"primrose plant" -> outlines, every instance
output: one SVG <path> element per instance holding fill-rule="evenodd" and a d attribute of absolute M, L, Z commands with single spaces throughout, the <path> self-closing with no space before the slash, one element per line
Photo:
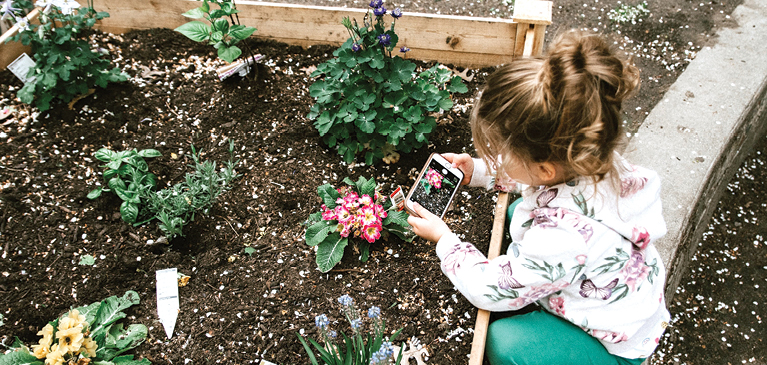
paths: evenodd
<path fill-rule="evenodd" d="M 348 177 L 343 180 L 348 185 L 337 189 L 328 183 L 317 188 L 318 193 L 324 203 L 321 207 L 322 211 L 311 214 L 307 223 L 308 227 L 305 234 L 306 244 L 317 247 L 316 262 L 321 272 L 328 272 L 341 260 L 350 238 L 356 243 L 353 247 L 362 262 L 367 261 L 371 244 L 392 234 L 408 242 L 412 241 L 414 237 L 407 222 L 407 213 L 398 210 L 386 196 L 379 193 L 375 180 L 361 177 L 355 182 Z"/>
<path fill-rule="evenodd" d="M 110 61 L 102 57 L 109 52 L 88 42 L 87 35 L 89 30 L 100 20 L 109 16 L 107 12 L 96 12 L 93 7 L 93 0 L 89 0 L 87 6 L 81 8 L 79 2 L 72 0 L 38 0 L 34 5 L 42 8 L 38 26 L 23 19 L 18 20 L 22 31 L 9 39 L 31 46 L 35 61 L 35 65 L 26 76 L 27 80 L 17 95 L 22 102 L 34 105 L 42 111 L 48 110 L 55 99 L 67 103 L 78 95 L 86 94 L 97 86 L 104 88 L 111 82 L 123 82 L 129 77 L 117 67 L 113 67 Z M 30 1 L 19 1 L 18 9 L 32 6 Z"/>
<path fill-rule="evenodd" d="M 342 332 L 343 344 L 337 343 L 337 333 L 329 329 L 330 321 L 326 314 L 322 314 L 315 317 L 315 324 L 319 333 L 322 344 L 310 338 L 309 341 L 319 355 L 325 365 L 385 365 L 394 364 L 399 365 L 402 359 L 402 349 L 397 355 L 397 359 L 393 358 L 394 352 L 393 343 L 402 330 L 398 330 L 390 337 L 384 337 L 385 329 L 385 322 L 381 317 L 381 311 L 379 307 L 371 306 L 367 312 L 367 316 L 370 322 L 368 331 L 366 331 L 362 317 L 356 307 L 353 299 L 348 295 L 343 295 L 337 299 L 341 307 L 341 313 L 349 323 L 352 331 L 351 337 Z M 296 333 L 313 365 L 320 365 L 314 353 L 302 336 Z"/>
<path fill-rule="evenodd" d="M 127 291 L 123 297 L 114 296 L 87 306 L 72 309 L 60 317 L 47 324 L 36 334 L 41 337 L 37 344 L 31 346 L 31 350 L 18 339 L 11 345 L 12 351 L 0 355 L 0 364 L 14 364 L 45 365 L 56 364 L 79 365 L 92 363 L 102 365 L 152 365 L 148 359 L 134 360 L 134 355 L 123 355 L 123 353 L 140 345 L 147 338 L 148 330 L 143 324 L 131 324 L 126 328 L 117 321 L 127 316 L 124 310 L 139 303 L 139 295 L 133 291 Z"/>
<path fill-rule="evenodd" d="M 311 119 L 326 143 L 340 153 L 346 162 L 353 162 L 357 155 L 364 152 L 364 160 L 367 165 L 383 159 L 393 151 L 409 152 L 427 144 L 429 135 L 437 125 L 433 113 L 441 112 L 452 108 L 451 93 L 463 93 L 468 90 L 459 77 L 453 75 L 449 69 L 437 66 L 416 74 L 416 64 L 392 53 L 397 47 L 398 37 L 395 31 L 395 23 L 403 14 L 399 7 L 390 12 L 384 6 L 382 0 L 372 0 L 362 26 L 346 17 L 342 23 L 350 34 L 349 39 L 332 54 L 336 57 L 319 65 L 311 75 L 318 78 L 310 87 L 310 94 L 316 101 L 307 117 Z M 393 18 L 389 26 L 385 18 L 387 13 Z M 403 46 L 398 51 L 404 55 L 409 49 Z"/>
<path fill-rule="evenodd" d="M 193 219 L 197 211 L 206 213 L 220 194 L 230 189 L 232 180 L 239 176 L 234 170 L 239 161 L 228 161 L 220 172 L 216 172 L 216 163 L 209 161 L 200 161 L 200 156 L 192 145 L 192 155 L 194 172 L 186 174 L 185 180 L 165 189 L 157 190 L 158 178 L 149 171 L 145 158 L 162 156 L 159 151 L 148 149 L 139 151 L 135 150 L 116 152 L 103 148 L 94 154 L 97 159 L 106 163 L 103 176 L 107 183 L 107 187 L 99 187 L 88 193 L 88 198 L 96 199 L 105 191 L 113 191 L 123 201 L 120 207 L 122 220 L 137 226 L 155 219 L 159 220 L 159 227 L 168 239 L 183 235 L 183 226 Z M 234 147 L 230 142 L 229 151 L 232 156 Z"/>
<path fill-rule="evenodd" d="M 433 168 L 429 168 L 429 169 L 423 178 L 418 182 L 423 186 L 424 190 L 427 195 L 431 193 L 431 189 L 439 190 L 444 185 L 448 187 L 452 187 L 456 186 Z"/>
<path fill-rule="evenodd" d="M 188 11 L 181 15 L 194 19 L 206 19 L 210 25 L 198 20 L 188 22 L 174 29 L 195 42 L 207 42 L 216 48 L 220 59 L 230 63 L 240 57 L 242 50 L 236 44 L 252 35 L 257 29 L 253 27 L 241 25 L 239 21 L 238 11 L 233 0 L 203 0 L 202 6 Z M 210 3 L 218 5 L 219 9 L 211 10 Z M 246 45 L 249 57 L 253 56 L 251 49 Z"/>

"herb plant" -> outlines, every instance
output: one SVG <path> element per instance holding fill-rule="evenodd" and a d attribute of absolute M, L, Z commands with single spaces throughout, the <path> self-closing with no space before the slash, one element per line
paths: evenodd
<path fill-rule="evenodd" d="M 17 95 L 23 103 L 33 104 L 42 111 L 48 110 L 55 99 L 69 103 L 75 96 L 86 93 L 97 86 L 104 88 L 111 82 L 123 82 L 129 77 L 103 57 L 107 51 L 103 49 L 96 49 L 87 41 L 87 34 L 97 21 L 110 16 L 105 12 L 96 12 L 93 7 L 93 0 L 88 0 L 88 6 L 77 9 L 80 5 L 74 0 L 39 0 L 35 4 L 44 7 L 39 16 L 40 25 L 24 22 L 22 31 L 9 39 L 31 46 L 36 64 L 27 75 L 28 79 Z M 27 6 L 32 4 L 26 1 Z"/>
<path fill-rule="evenodd" d="M 106 163 L 103 175 L 108 187 L 99 187 L 88 193 L 88 198 L 96 199 L 105 191 L 113 191 L 123 201 L 120 207 L 122 220 L 137 226 L 158 218 L 160 230 L 170 239 L 183 234 L 183 226 L 194 219 L 194 215 L 198 211 L 205 213 L 219 195 L 230 188 L 230 182 L 239 176 L 234 170 L 239 161 L 228 161 L 220 172 L 216 172 L 216 163 L 208 161 L 200 162 L 199 155 L 192 145 L 192 155 L 194 172 L 186 174 L 185 180 L 165 189 L 157 191 L 157 177 L 148 171 L 148 166 L 144 158 L 162 156 L 158 151 L 151 149 L 116 152 L 103 148 L 94 154 L 97 159 Z M 230 143 L 230 154 L 233 154 L 233 144 Z"/>
<path fill-rule="evenodd" d="M 610 10 L 608 17 L 613 23 L 623 24 L 627 23 L 636 24 L 638 21 L 641 22 L 643 17 L 650 12 L 647 8 L 648 6 L 647 2 L 643 0 L 643 2 L 635 5 L 623 4 L 618 7 L 618 8 Z"/>
<path fill-rule="evenodd" d="M 195 20 L 182 25 L 175 29 L 192 40 L 198 42 L 207 42 L 213 45 L 217 50 L 219 58 L 227 62 L 231 63 L 241 55 L 242 51 L 236 44 L 252 35 L 257 29 L 253 27 L 241 25 L 237 15 L 238 11 L 233 0 L 203 0 L 203 5 L 183 13 L 183 16 L 194 19 L 206 19 L 210 24 Z M 211 10 L 210 3 L 216 3 L 220 9 Z M 248 47 L 249 56 L 253 55 Z"/>
<path fill-rule="evenodd" d="M 322 272 L 328 272 L 341 260 L 350 238 L 355 239 L 354 250 L 360 254 L 360 260 L 364 262 L 368 259 L 370 245 L 380 239 L 392 234 L 408 242 L 412 241 L 414 237 L 408 228 L 407 213 L 398 210 L 387 197 L 379 193 L 374 179 L 359 178 L 356 182 L 347 177 L 342 181 L 349 185 L 336 189 L 328 183 L 318 187 L 317 191 L 324 203 L 321 207 L 322 211 L 311 214 L 307 223 L 308 227 L 305 234 L 306 243 L 310 246 L 317 246 L 316 263 Z"/>
<path fill-rule="evenodd" d="M 351 37 L 332 54 L 336 57 L 320 65 L 311 75 L 319 78 L 310 86 L 310 95 L 317 100 L 307 117 L 314 121 L 314 125 L 328 145 L 337 149 L 346 162 L 352 162 L 358 154 L 364 152 L 364 163 L 371 164 L 384 158 L 386 150 L 409 152 L 428 143 L 428 137 L 437 124 L 432 113 L 452 109 L 451 93 L 468 91 L 459 76 L 453 76 L 449 69 L 435 66 L 416 75 L 416 64 L 393 54 L 398 42 L 395 27 L 396 20 L 403 15 L 398 7 L 389 14 L 394 19 L 388 27 L 384 18 L 388 11 L 381 0 L 372 0 L 362 26 L 346 17 L 343 22 Z M 400 47 L 400 53 L 408 52 L 407 47 Z"/>
<path fill-rule="evenodd" d="M 400 333 L 401 329 L 397 331 L 389 338 L 384 338 L 385 328 L 385 322 L 381 317 L 380 307 L 373 306 L 368 310 L 367 315 L 370 321 L 370 332 L 364 331 L 363 320 L 354 304 L 354 300 L 348 295 L 343 295 L 337 299 L 341 307 L 341 312 L 349 323 L 352 330 L 351 337 L 343 333 L 343 344 L 336 343 L 336 332 L 329 329 L 330 321 L 326 315 L 322 314 L 315 317 L 315 324 L 319 332 L 322 345 L 309 337 L 309 342 L 318 352 L 323 363 L 327 365 L 387 365 L 392 363 L 394 351 L 392 344 Z M 312 365 L 320 365 L 314 353 L 302 336 L 296 334 L 308 355 Z M 399 365 L 402 359 L 402 348 L 393 364 Z"/>
<path fill-rule="evenodd" d="M 127 316 L 123 311 L 131 306 L 139 303 L 139 295 L 133 291 L 127 291 L 123 297 L 112 296 L 102 301 L 86 306 L 73 309 L 62 316 L 48 323 L 37 335 L 42 336 L 37 345 L 31 345 L 31 351 L 18 339 L 11 346 L 14 350 L 5 354 L 0 354 L 0 364 L 27 364 L 32 365 L 55 364 L 85 364 L 92 363 L 102 365 L 151 365 L 148 359 L 133 360 L 134 355 L 121 355 L 125 352 L 138 346 L 146 339 L 148 332 L 144 324 L 132 324 L 125 328 L 122 323 L 115 322 Z"/>

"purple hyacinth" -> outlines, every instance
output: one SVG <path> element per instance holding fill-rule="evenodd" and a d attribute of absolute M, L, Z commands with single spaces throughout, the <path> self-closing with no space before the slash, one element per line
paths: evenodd
<path fill-rule="evenodd" d="M 402 12 L 400 8 L 396 8 L 389 14 L 396 19 L 400 18 L 402 16 Z"/>
<path fill-rule="evenodd" d="M 391 37 L 387 34 L 381 34 L 377 36 L 378 42 L 383 46 L 389 46 L 391 42 Z"/>
<path fill-rule="evenodd" d="M 407 46 L 403 46 L 400 48 L 400 52 L 402 53 L 406 53 L 411 50 L 409 49 L 411 48 L 405 47 Z"/>
<path fill-rule="evenodd" d="M 373 11 L 374 15 L 379 16 L 384 16 L 382 15 L 386 14 L 387 10 L 385 7 L 381 6 L 382 7 L 375 8 Z"/>
<path fill-rule="evenodd" d="M 362 49 L 361 45 L 357 43 L 353 43 L 352 48 L 351 46 L 352 51 L 357 52 L 358 52 Z"/>
<path fill-rule="evenodd" d="M 375 9 L 381 7 L 383 4 L 383 0 L 371 0 L 369 4 L 370 7 Z"/>

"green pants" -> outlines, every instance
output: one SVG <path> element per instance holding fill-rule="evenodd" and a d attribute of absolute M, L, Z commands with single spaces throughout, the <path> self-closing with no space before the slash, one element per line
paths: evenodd
<path fill-rule="evenodd" d="M 580 328 L 565 320 L 542 309 L 532 310 L 525 308 L 519 313 L 492 321 L 488 329 L 486 344 L 486 356 L 492 365 L 640 365 L 645 359 L 628 359 L 610 354 L 599 341 Z M 507 215 L 510 221 L 514 209 L 522 200 L 518 199 L 510 205 Z"/>

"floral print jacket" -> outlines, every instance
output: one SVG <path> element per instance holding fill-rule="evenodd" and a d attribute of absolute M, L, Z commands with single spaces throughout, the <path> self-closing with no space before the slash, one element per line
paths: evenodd
<path fill-rule="evenodd" d="M 647 357 L 652 354 L 669 320 L 664 298 L 665 269 L 653 242 L 667 233 L 661 210 L 659 177 L 654 171 L 631 165 L 621 159 L 626 171 L 622 174 L 620 190 L 616 190 L 609 176 L 596 185 L 584 178 L 553 186 L 537 188 L 518 186 L 524 200 L 516 208 L 509 226 L 512 241 L 506 254 L 490 260 L 470 243 L 463 242 L 454 234 L 443 235 L 436 247 L 443 271 L 463 295 L 475 306 L 491 311 L 515 310 L 533 303 L 579 326 L 600 341 L 610 353 L 630 359 Z M 475 160 L 475 169 L 470 186 L 489 187 L 508 191 L 509 183 L 498 185 L 481 160 Z"/>

